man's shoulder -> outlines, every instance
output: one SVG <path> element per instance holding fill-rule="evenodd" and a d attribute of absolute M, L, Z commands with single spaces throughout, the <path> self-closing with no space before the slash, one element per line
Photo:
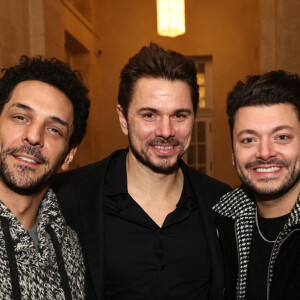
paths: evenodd
<path fill-rule="evenodd" d="M 79 221 L 77 220 L 83 211 L 91 213 L 89 212 L 97 213 L 97 208 L 102 198 L 102 193 L 101 193 L 107 169 L 110 163 L 111 159 L 123 153 L 123 150 L 118 150 L 103 160 L 68 172 L 56 174 L 51 183 L 51 187 L 55 193 L 57 197 L 61 211 L 67 222 L 77 233 L 81 230 Z"/>
<path fill-rule="evenodd" d="M 232 190 L 230 186 L 229 185 L 209 176 L 200 171 L 188 166 L 185 166 L 190 180 L 193 186 L 205 187 L 205 189 L 209 189 L 215 191 L 220 190 L 223 194 Z"/>
<path fill-rule="evenodd" d="M 126 150 L 121 149 L 112 153 L 108 156 L 102 160 L 73 170 L 56 174 L 53 179 L 51 186 L 54 187 L 61 184 L 66 184 L 71 181 L 73 185 L 74 181 L 81 182 L 103 179 L 107 168 L 112 158 L 118 156 Z"/>

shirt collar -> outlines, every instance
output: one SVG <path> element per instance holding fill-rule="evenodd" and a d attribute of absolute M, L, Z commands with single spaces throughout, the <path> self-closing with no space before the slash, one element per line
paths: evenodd
<path fill-rule="evenodd" d="M 182 193 L 180 199 L 177 204 L 177 207 L 182 208 L 186 208 L 190 210 L 191 210 L 197 205 L 196 201 L 194 201 L 195 198 L 193 194 L 191 184 L 188 178 L 187 173 L 187 167 L 185 164 L 182 160 L 180 160 L 179 165 L 183 173 L 184 179 L 184 183 Z"/>
<path fill-rule="evenodd" d="M 126 160 L 128 149 L 126 151 L 122 152 L 120 156 L 113 158 L 110 163 L 106 176 L 104 188 L 104 196 L 112 197 L 117 196 L 123 194 L 121 198 L 117 197 L 119 200 L 117 205 L 119 210 L 125 209 L 127 207 L 129 200 L 127 185 Z M 180 198 L 176 206 L 180 208 L 185 208 L 191 210 L 197 205 L 196 201 L 192 200 L 196 197 L 193 196 L 191 184 L 188 179 L 187 172 L 187 167 L 184 162 L 180 159 L 179 166 L 183 173 L 184 179 L 184 183 L 182 193 Z"/>
<path fill-rule="evenodd" d="M 108 169 L 105 180 L 104 191 L 104 196 L 112 196 L 122 194 L 126 194 L 128 193 L 127 188 L 127 183 L 126 162 L 126 157 L 128 152 L 128 148 L 127 151 L 123 151 L 120 155 L 112 159 L 108 168 Z"/>

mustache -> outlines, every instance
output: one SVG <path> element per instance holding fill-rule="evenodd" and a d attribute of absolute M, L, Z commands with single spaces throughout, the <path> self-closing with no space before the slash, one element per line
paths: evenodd
<path fill-rule="evenodd" d="M 286 162 L 276 159 L 271 159 L 266 161 L 262 160 L 256 160 L 252 162 L 248 163 L 245 165 L 246 169 L 252 168 L 257 166 L 268 165 L 276 164 L 279 165 L 283 165 L 284 167 L 288 167 L 288 164 Z"/>
<path fill-rule="evenodd" d="M 2 152 L 2 155 L 6 156 L 7 155 L 13 155 L 22 153 L 27 154 L 34 157 L 35 158 L 41 163 L 48 163 L 48 159 L 44 157 L 41 153 L 39 149 L 33 146 L 27 145 L 23 145 L 19 147 L 12 147 L 8 148 Z"/>
<path fill-rule="evenodd" d="M 172 137 L 165 139 L 161 137 L 158 137 L 148 142 L 148 145 L 154 146 L 169 145 L 176 146 L 180 144 L 180 142 L 176 139 Z"/>

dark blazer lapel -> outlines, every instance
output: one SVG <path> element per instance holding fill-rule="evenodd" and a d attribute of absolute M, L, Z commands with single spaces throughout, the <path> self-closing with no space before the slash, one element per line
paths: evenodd
<path fill-rule="evenodd" d="M 88 270 L 92 284 L 96 293 L 97 299 L 104 299 L 105 295 L 105 255 L 104 210 L 103 188 L 107 169 L 112 157 L 122 152 L 120 151 L 116 151 L 104 160 L 93 165 L 87 167 L 87 172 L 84 177 L 78 180 L 78 186 L 84 185 L 83 193 L 80 197 L 80 208 L 81 223 L 83 227 L 82 241 L 86 257 Z M 80 187 L 78 192 L 80 193 Z"/>
<path fill-rule="evenodd" d="M 199 176 L 199 173 L 189 167 L 189 175 L 200 210 L 205 231 L 210 251 L 212 264 L 212 279 L 210 295 L 210 299 L 216 300 L 217 299 L 222 299 L 222 293 L 225 282 L 225 278 L 224 274 L 225 272 L 224 265 L 223 256 L 216 232 L 213 215 L 212 206 L 226 191 L 226 186 L 224 185 L 219 191 L 217 185 L 211 184 L 211 181 L 207 182 L 206 176 Z M 228 192 L 230 189 L 228 186 Z"/>
<path fill-rule="evenodd" d="M 94 299 L 96 294 L 96 299 L 104 299 L 105 291 L 105 256 L 104 221 L 103 194 L 103 187 L 107 168 L 112 157 L 121 153 L 122 150 L 115 152 L 111 155 L 102 161 L 73 171 L 57 174 L 52 182 L 51 186 L 57 195 L 61 210 L 69 226 L 77 232 L 83 251 L 87 268 L 87 299 Z"/>
<path fill-rule="evenodd" d="M 98 180 L 97 182 L 91 183 L 85 191 L 85 195 L 80 196 L 85 200 L 80 202 L 81 221 L 83 234 L 82 239 L 83 246 L 86 258 L 88 271 L 95 291 L 98 299 L 103 299 L 104 295 L 104 288 L 105 284 L 104 275 L 105 264 L 104 257 L 104 237 L 103 214 L 102 196 L 103 180 Z M 97 178 L 102 178 L 103 174 L 99 174 L 103 172 L 98 172 Z M 97 189 L 94 184 L 98 185 Z"/>
<path fill-rule="evenodd" d="M 112 155 L 102 161 L 97 163 L 83 168 L 86 172 L 81 171 L 76 179 L 77 198 L 79 203 L 78 209 L 80 218 L 81 218 L 80 223 L 83 227 L 80 229 L 81 235 L 81 241 L 85 255 L 89 276 L 94 290 L 96 294 L 97 299 L 104 299 L 105 293 L 105 249 L 104 224 L 103 189 L 106 171 L 112 156 Z M 83 185 L 83 189 L 79 188 Z"/>

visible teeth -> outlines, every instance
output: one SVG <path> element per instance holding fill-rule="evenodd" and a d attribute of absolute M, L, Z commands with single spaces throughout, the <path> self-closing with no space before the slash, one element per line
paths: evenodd
<path fill-rule="evenodd" d="M 26 157 L 18 156 L 18 158 L 24 161 L 26 161 L 31 163 L 35 163 L 37 162 L 33 160 Z"/>
<path fill-rule="evenodd" d="M 156 146 L 154 147 L 160 149 L 164 150 L 168 150 L 174 147 L 172 146 Z"/>
<path fill-rule="evenodd" d="M 269 168 L 257 168 L 256 171 L 259 172 L 274 172 L 280 169 L 279 167 L 271 167 Z"/>

